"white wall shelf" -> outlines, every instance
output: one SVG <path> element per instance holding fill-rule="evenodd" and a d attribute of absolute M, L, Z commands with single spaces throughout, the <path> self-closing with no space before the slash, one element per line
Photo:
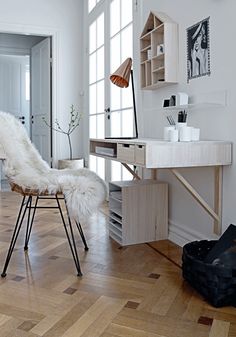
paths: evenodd
<path fill-rule="evenodd" d="M 167 107 L 163 107 L 163 110 L 168 111 L 174 111 L 179 110 L 177 111 L 184 110 L 202 109 L 204 108 L 220 108 L 225 106 L 224 104 L 218 103 L 206 102 L 202 102 L 200 103 L 194 103 L 185 105 L 171 106 Z"/>

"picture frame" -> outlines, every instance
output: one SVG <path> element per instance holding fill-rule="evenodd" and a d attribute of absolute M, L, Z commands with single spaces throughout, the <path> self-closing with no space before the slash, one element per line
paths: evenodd
<path fill-rule="evenodd" d="M 208 75 L 209 76 L 211 72 L 210 69 L 210 46 L 209 25 L 210 17 L 209 17 L 201 21 L 188 28 L 187 29 L 187 82 L 192 79 Z"/>

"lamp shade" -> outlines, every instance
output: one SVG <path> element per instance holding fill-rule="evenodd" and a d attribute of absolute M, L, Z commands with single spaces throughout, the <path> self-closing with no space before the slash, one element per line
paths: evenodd
<path fill-rule="evenodd" d="M 132 64 L 132 60 L 131 58 L 127 58 L 111 76 L 110 74 L 110 79 L 112 83 L 122 88 L 125 88 L 129 86 L 130 75 L 131 71 Z"/>

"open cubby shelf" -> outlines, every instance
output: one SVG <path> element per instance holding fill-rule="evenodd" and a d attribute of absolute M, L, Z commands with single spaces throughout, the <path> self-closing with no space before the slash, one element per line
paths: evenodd
<path fill-rule="evenodd" d="M 141 77 L 141 89 L 153 90 L 166 85 L 173 84 L 178 82 L 177 76 L 178 70 L 178 25 L 164 13 L 158 13 L 150 12 L 149 16 L 147 20 L 140 38 L 140 55 Z"/>

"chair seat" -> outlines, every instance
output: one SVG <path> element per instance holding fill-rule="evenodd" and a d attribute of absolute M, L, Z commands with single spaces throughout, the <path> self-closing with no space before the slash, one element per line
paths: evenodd
<path fill-rule="evenodd" d="M 10 186 L 12 191 L 15 192 L 19 193 L 24 196 L 51 196 L 55 195 L 62 194 L 62 191 L 59 191 L 59 190 L 54 193 L 49 193 L 49 191 L 47 190 L 41 191 L 37 189 L 24 188 L 15 183 L 11 181 L 9 181 Z"/>

